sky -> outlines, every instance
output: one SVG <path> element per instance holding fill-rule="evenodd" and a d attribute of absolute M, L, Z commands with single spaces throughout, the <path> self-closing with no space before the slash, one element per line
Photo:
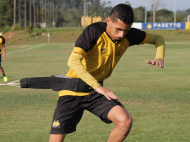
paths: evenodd
<path fill-rule="evenodd" d="M 185 10 L 190 9 L 190 0 L 155 0 L 155 1 L 159 1 L 160 4 L 159 5 L 158 9 L 166 9 L 172 11 L 177 10 L 175 11 L 180 10 Z M 109 1 L 111 2 L 111 6 L 113 6 L 120 3 L 125 3 L 127 1 L 130 3 L 133 8 L 136 8 L 140 6 L 144 6 L 145 8 L 145 4 L 147 6 L 147 10 L 151 10 L 151 5 L 154 3 L 154 0 L 100 0 L 103 1 L 107 2 Z"/>

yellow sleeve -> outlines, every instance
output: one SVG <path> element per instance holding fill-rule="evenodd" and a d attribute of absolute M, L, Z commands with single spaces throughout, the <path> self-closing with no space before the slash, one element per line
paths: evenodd
<path fill-rule="evenodd" d="M 141 44 L 147 43 L 149 44 L 153 44 L 155 45 L 157 50 L 156 53 L 156 59 L 157 59 L 159 58 L 164 60 L 165 50 L 165 41 L 163 37 L 159 35 L 149 34 L 151 33 L 146 33 L 146 36 L 144 40 Z"/>
<path fill-rule="evenodd" d="M 89 73 L 87 71 L 84 67 L 81 62 L 83 58 L 83 56 L 82 55 L 75 52 L 72 52 L 70 56 L 68 61 L 68 65 L 77 75 L 78 76 L 85 82 L 89 85 L 95 89 L 100 86 L 100 85 L 96 79 Z"/>
<path fill-rule="evenodd" d="M 81 48 L 77 47 L 75 47 L 72 52 L 78 53 L 79 54 L 83 56 L 84 57 L 86 57 L 87 53 Z"/>

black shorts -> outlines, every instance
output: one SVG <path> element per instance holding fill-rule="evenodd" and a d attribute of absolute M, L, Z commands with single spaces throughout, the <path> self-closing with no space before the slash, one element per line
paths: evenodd
<path fill-rule="evenodd" d="M 76 127 L 80 120 L 81 120 L 83 113 L 84 110 L 87 110 L 99 117 L 100 119 L 106 123 L 111 123 L 111 122 L 107 117 L 108 113 L 114 106 L 119 105 L 123 107 L 121 103 L 119 101 L 115 100 L 109 100 L 104 96 L 94 91 L 90 94 L 86 96 L 61 96 L 58 101 L 57 106 L 55 110 L 51 128 L 51 134 L 67 134 L 76 131 Z"/>

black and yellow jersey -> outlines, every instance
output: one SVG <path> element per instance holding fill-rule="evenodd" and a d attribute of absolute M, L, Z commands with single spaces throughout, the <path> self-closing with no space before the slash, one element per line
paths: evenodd
<path fill-rule="evenodd" d="M 76 42 L 74 48 L 72 52 L 77 53 L 83 56 L 82 63 L 84 67 L 88 72 L 91 75 L 98 81 L 102 81 L 109 77 L 111 74 L 114 68 L 117 64 L 121 57 L 127 49 L 129 47 L 134 45 L 143 44 L 147 42 L 149 37 L 149 34 L 145 32 L 138 29 L 132 28 L 129 31 L 120 41 L 116 42 L 112 41 L 112 40 L 106 32 L 106 28 L 107 24 L 106 22 L 98 22 L 88 26 L 79 37 Z M 87 93 L 81 93 L 64 90 L 60 91 L 59 95 L 61 96 L 66 95 L 74 95 L 81 96 L 89 94 Z M 70 68 L 66 76 L 68 77 L 77 78 L 81 78 Z"/>
<path fill-rule="evenodd" d="M 1 49 L 2 47 L 5 43 L 5 38 L 2 36 L 0 36 L 0 55 L 1 53 Z"/>
<path fill-rule="evenodd" d="M 111 74 L 114 68 L 123 54 L 129 46 L 140 44 L 145 39 L 146 35 L 144 31 L 141 31 L 137 29 L 131 28 L 127 35 L 119 42 L 117 43 L 113 42 L 106 32 L 106 25 L 108 25 L 104 22 L 99 22 L 91 25 L 87 27 L 81 35 L 76 42 L 75 47 L 72 52 L 76 52 L 82 55 L 84 58 L 82 61 L 82 63 L 88 72 L 98 80 L 96 81 L 101 81 L 109 77 Z M 67 75 L 69 77 L 78 78 L 78 76 L 70 69 Z"/>

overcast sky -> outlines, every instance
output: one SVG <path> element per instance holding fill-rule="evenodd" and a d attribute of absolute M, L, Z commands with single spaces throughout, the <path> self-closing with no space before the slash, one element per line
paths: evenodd
<path fill-rule="evenodd" d="M 190 0 L 155 0 L 160 2 L 158 9 L 164 9 L 164 8 L 171 11 L 174 11 L 174 9 L 179 10 L 185 10 L 190 9 Z M 106 2 L 110 1 L 111 2 L 111 6 L 113 6 L 120 3 L 125 3 L 127 1 L 130 3 L 133 8 L 136 8 L 140 6 L 144 6 L 147 5 L 147 10 L 150 10 L 151 8 L 151 6 L 154 2 L 154 0 L 100 0 L 102 1 L 106 1 Z"/>

